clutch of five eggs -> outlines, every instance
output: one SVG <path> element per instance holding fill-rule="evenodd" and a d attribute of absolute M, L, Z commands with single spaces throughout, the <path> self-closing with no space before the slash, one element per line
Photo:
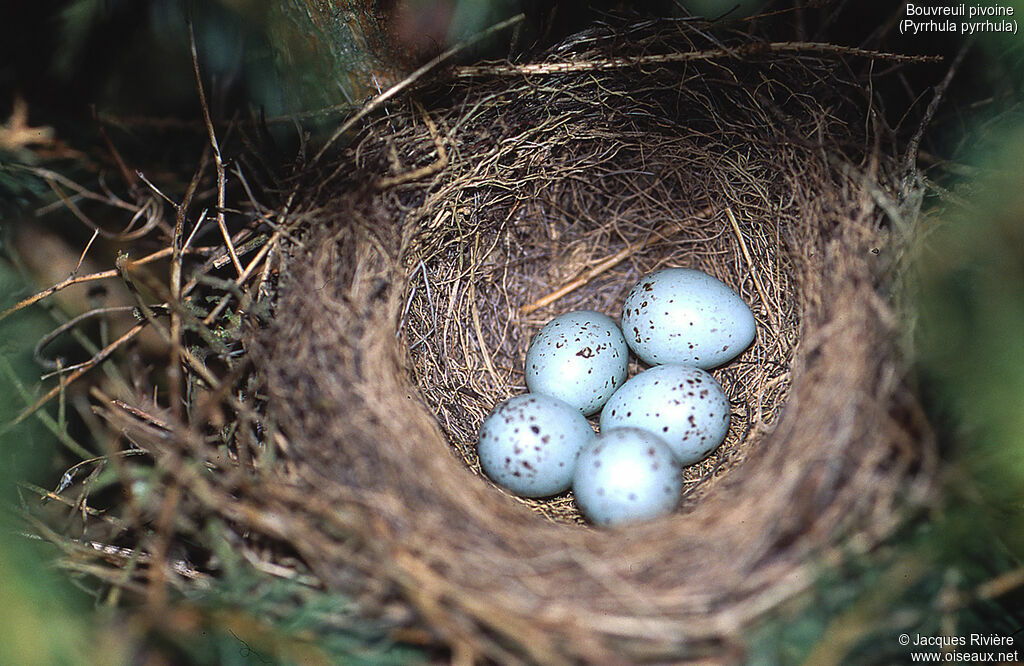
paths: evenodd
<path fill-rule="evenodd" d="M 645 499 L 644 494 L 678 495 L 677 483 L 665 479 L 666 471 L 699 462 L 722 443 L 729 424 L 729 403 L 722 388 L 706 370 L 730 360 L 752 343 L 755 333 L 754 318 L 745 302 L 725 284 L 697 270 L 670 267 L 642 278 L 625 297 L 620 326 L 607 315 L 587 310 L 573 311 L 552 319 L 534 336 L 526 356 L 525 379 L 531 393 L 500 404 L 482 425 L 478 450 L 482 468 L 494 481 L 520 495 L 535 497 L 555 495 L 575 486 L 577 504 L 592 522 L 607 524 L 646 519 L 671 510 L 671 498 Z M 588 460 L 603 450 L 624 450 L 626 440 L 637 439 L 632 447 L 649 462 L 667 457 L 673 464 L 651 464 L 631 484 L 657 484 L 658 490 L 622 489 L 624 509 L 615 508 L 605 517 L 587 506 L 607 505 L 614 488 L 578 478 L 588 473 L 574 468 L 582 450 L 591 449 Z M 652 367 L 626 381 L 630 352 Z M 600 412 L 601 435 L 595 436 L 584 416 Z M 592 485 L 594 498 L 582 497 Z M 614 446 L 607 435 L 617 431 Z M 640 515 L 628 515 L 634 506 Z"/>

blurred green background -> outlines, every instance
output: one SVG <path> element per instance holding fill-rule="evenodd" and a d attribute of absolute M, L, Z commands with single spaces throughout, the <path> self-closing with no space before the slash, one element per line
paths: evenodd
<path fill-rule="evenodd" d="M 16 481 L 33 481 L 46 485 L 52 483 L 54 470 L 50 462 L 55 454 L 56 436 L 37 420 L 31 420 L 0 437 L 0 501 L 4 502 L 0 515 L 0 598 L 0 664 L 74 664 L 80 655 L 94 652 L 90 647 L 97 634 L 87 601 L 69 585 L 66 574 L 56 570 L 51 562 L 56 552 L 28 536 L 29 528 L 15 513 L 23 501 L 33 501 L 17 492 Z M 29 390 L 39 372 L 32 358 L 32 349 L 40 334 L 52 327 L 53 321 L 38 309 L 16 314 L 0 323 L 0 423 L 9 423 L 25 405 L 27 396 L 18 389 Z M 0 311 L 13 304 L 15 295 L 23 294 L 29 288 L 7 262 L 0 262 Z M 111 656 L 100 644 L 96 663 L 110 663 Z"/>

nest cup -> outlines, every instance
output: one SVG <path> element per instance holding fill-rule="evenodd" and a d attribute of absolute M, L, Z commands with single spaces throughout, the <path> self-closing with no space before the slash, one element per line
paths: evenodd
<path fill-rule="evenodd" d="M 249 346 L 266 382 L 273 415 L 287 435 L 288 483 L 307 488 L 309 500 L 282 505 L 295 524 L 277 530 L 328 583 L 356 593 L 366 611 L 425 626 L 460 655 L 549 663 L 693 657 L 729 648 L 743 626 L 812 583 L 812 558 L 841 541 L 871 545 L 891 531 L 905 502 L 921 497 L 927 482 L 912 400 L 902 385 L 893 310 L 879 292 L 880 215 L 871 192 L 891 192 L 894 181 L 884 142 L 872 129 L 869 97 L 840 57 L 819 53 L 781 53 L 737 38 L 723 51 L 675 23 L 580 35 L 533 64 L 457 68 L 443 80 L 378 114 L 316 187 L 303 234 L 292 246 L 281 275 L 274 320 Z M 625 294 L 641 275 L 666 266 L 696 267 L 726 282 L 751 306 L 759 325 L 754 345 L 715 373 L 732 403 L 732 423 L 725 444 L 704 462 L 686 470 L 686 498 L 676 515 L 620 530 L 596 530 L 583 524 L 569 497 L 525 501 L 503 492 L 481 474 L 475 453 L 478 428 L 497 402 L 525 391 L 522 369 L 528 341 L 550 317 L 573 309 L 594 309 L 618 319 Z M 580 286 L 532 312 L 528 306 L 576 280 Z"/>

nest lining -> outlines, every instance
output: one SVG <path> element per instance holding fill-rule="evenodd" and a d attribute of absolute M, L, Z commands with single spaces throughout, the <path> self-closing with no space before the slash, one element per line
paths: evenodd
<path fill-rule="evenodd" d="M 760 315 L 758 343 L 737 360 L 714 373 L 729 395 L 733 411 L 728 441 L 710 459 L 686 470 L 687 506 L 699 496 L 703 483 L 739 460 L 754 429 L 773 422 L 784 399 L 795 336 L 797 300 L 788 280 L 788 262 L 759 219 L 738 232 L 756 264 L 767 305 L 763 302 L 736 234 L 722 211 L 731 204 L 726 167 L 709 174 L 713 184 L 684 181 L 684 173 L 709 173 L 706 154 L 700 147 L 674 138 L 663 142 L 650 134 L 614 139 L 592 136 L 581 127 L 566 127 L 560 158 L 544 163 L 546 180 L 520 187 L 510 205 L 490 204 L 493 194 L 473 194 L 481 202 L 470 208 L 484 230 L 470 246 L 449 240 L 445 250 L 414 262 L 407 312 L 400 326 L 410 353 L 414 380 L 460 458 L 479 472 L 474 446 L 480 423 L 497 403 L 525 390 L 522 363 L 530 339 L 551 316 L 577 309 L 595 309 L 618 319 L 625 294 L 640 276 L 663 266 L 695 266 L 734 286 Z M 571 281 L 606 257 L 629 248 L 637 248 L 617 266 L 549 306 L 526 316 L 520 308 Z M 522 500 L 551 518 L 579 521 L 568 495 L 552 500 Z M 528 152 L 502 176 L 488 175 L 484 186 L 501 191 L 511 189 L 531 158 Z M 455 180 L 452 193 L 465 192 L 464 181 Z M 643 142 L 648 155 L 641 155 L 636 142 Z M 637 169 L 622 169 L 622 164 L 637 164 Z M 631 375 L 641 369 L 634 361 Z"/>
<path fill-rule="evenodd" d="M 260 476 L 255 489 L 226 478 L 224 511 L 233 519 L 289 543 L 324 582 L 356 594 L 365 611 L 387 617 L 399 603 L 457 651 L 508 662 L 523 658 L 544 663 L 685 657 L 729 644 L 743 625 L 810 583 L 808 556 L 852 534 L 871 544 L 891 529 L 900 503 L 921 479 L 919 443 L 906 424 L 909 404 L 892 338 L 896 318 L 876 287 L 871 254 L 880 217 L 869 191 L 891 189 L 891 170 L 864 122 L 867 98 L 840 61 L 796 53 L 509 77 L 443 81 L 371 122 L 327 180 L 312 187 L 306 229 L 284 259 L 273 321 L 247 344 L 264 380 L 272 416 L 287 436 L 287 468 Z M 739 358 L 716 372 L 734 406 L 728 442 L 706 462 L 689 470 L 685 510 L 663 520 L 611 532 L 582 527 L 568 498 L 530 502 L 509 497 L 480 476 L 473 450 L 478 426 L 494 404 L 522 390 L 522 358 L 531 335 L 554 313 L 585 307 L 618 317 L 623 296 L 638 277 L 661 266 L 693 266 L 725 280 L 751 305 L 758 322 L 757 341 Z M 551 54 L 577 62 L 695 48 L 685 23 L 580 38 Z M 524 316 L 520 310 L 606 257 L 628 248 L 621 262 L 550 306 Z"/>

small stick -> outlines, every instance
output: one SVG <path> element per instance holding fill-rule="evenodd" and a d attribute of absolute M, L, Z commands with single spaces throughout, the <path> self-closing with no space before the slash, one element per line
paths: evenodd
<path fill-rule="evenodd" d="M 260 249 L 256 255 L 235 281 L 239 288 L 250 278 L 260 263 L 276 245 L 279 241 L 283 230 L 279 228 Z M 230 292 L 223 295 L 218 303 L 208 315 L 204 318 L 202 323 L 207 326 L 211 325 L 223 311 L 233 296 Z M 193 279 L 186 288 L 186 291 L 190 291 L 198 281 Z"/>
<path fill-rule="evenodd" d="M 239 258 L 246 255 L 266 243 L 270 237 L 268 234 L 262 233 L 255 237 L 247 240 L 236 248 L 237 255 Z M 218 269 L 229 263 L 230 259 L 225 252 L 213 261 L 213 266 Z"/>
<path fill-rule="evenodd" d="M 295 184 L 283 208 L 278 215 L 278 223 L 273 234 L 261 248 L 236 281 L 240 289 L 264 259 L 276 246 L 282 236 L 288 238 L 288 232 L 286 228 L 287 216 L 298 191 L 299 184 Z M 232 295 L 228 293 L 223 295 L 218 303 L 202 322 L 207 326 L 212 324 L 227 305 Z M 189 293 L 198 281 L 194 277 L 185 288 L 183 293 Z"/>
<path fill-rule="evenodd" d="M 121 274 L 117 268 L 109 270 L 82 276 L 77 276 L 73 274 L 61 282 L 19 302 L 0 313 L 0 320 L 55 293 L 73 285 L 86 282 L 117 277 Z M 132 267 L 149 263 L 167 257 L 172 253 L 172 249 L 168 247 L 134 261 L 128 261 L 127 266 Z"/>
<path fill-rule="evenodd" d="M 535 301 L 520 308 L 520 315 L 528 315 L 539 309 L 548 305 L 577 289 L 613 267 L 634 253 L 642 251 L 661 240 L 660 236 L 651 235 L 647 240 L 636 245 L 631 245 L 604 259 L 599 262 L 580 276 L 555 291 L 548 294 Z M 711 213 L 712 207 L 708 206 L 699 213 L 705 217 Z"/>
<path fill-rule="evenodd" d="M 146 327 L 146 321 L 136 325 L 119 338 L 111 343 L 94 355 L 91 359 L 80 366 L 57 386 L 49 391 L 34 403 L 21 412 L 18 416 L 0 429 L 0 434 L 3 434 L 26 419 L 90 369 L 105 360 L 117 349 L 139 334 Z"/>
<path fill-rule="evenodd" d="M 170 205 L 176 209 L 180 206 L 176 203 L 160 190 L 153 182 L 149 180 L 141 170 L 136 170 L 136 174 L 146 185 L 151 191 L 160 197 Z"/>
<path fill-rule="evenodd" d="M 974 39 L 968 39 L 961 47 L 947 71 L 943 79 L 934 89 L 933 96 L 916 131 L 909 142 L 904 159 L 904 171 L 909 173 L 915 170 L 919 147 L 925 131 L 927 127 L 931 122 L 945 93 L 963 60 L 973 43 Z"/>
<path fill-rule="evenodd" d="M 128 209 L 133 211 L 133 215 L 129 224 L 123 232 L 111 232 L 103 229 L 88 217 L 74 201 L 61 189 L 59 181 L 47 172 L 41 172 L 43 178 L 60 200 L 60 203 L 73 213 L 83 224 L 105 238 L 121 241 L 131 241 L 146 235 L 151 229 L 159 223 L 159 216 L 155 214 L 150 215 L 148 220 L 141 228 L 134 231 L 130 231 L 139 217 L 146 213 L 149 206 L 139 206 Z M 152 183 L 146 181 L 147 185 L 163 196 Z M 108 199 L 102 201 L 109 203 L 116 201 L 112 194 Z M 80 196 L 87 198 L 93 197 L 86 197 L 80 191 Z"/>
<path fill-rule="evenodd" d="M 101 393 L 97 392 L 100 399 L 106 401 L 128 413 L 140 420 L 165 432 L 171 432 L 172 428 L 168 423 L 155 417 L 140 409 L 132 406 L 122 400 L 109 398 Z"/>
<path fill-rule="evenodd" d="M 224 215 L 226 178 L 225 170 L 220 150 L 201 79 L 193 25 L 190 15 L 187 20 L 192 64 L 202 112 L 213 152 L 217 177 L 217 213 L 216 220 L 237 273 L 241 275 L 244 270 L 238 258 L 227 228 Z"/>
<path fill-rule="evenodd" d="M 780 328 L 775 316 L 774 310 L 770 305 L 765 291 L 760 280 L 756 265 L 753 260 L 744 240 L 735 217 L 730 207 L 726 207 L 725 211 L 734 232 L 737 237 L 741 251 L 746 261 L 751 272 L 752 278 L 766 311 L 766 313 L 775 331 L 779 331 Z"/>
<path fill-rule="evenodd" d="M 74 507 L 74 502 L 54 492 L 27 482 L 18 482 L 19 487 L 38 495 L 40 500 L 49 500 L 57 502 L 69 507 Z M 124 523 L 117 518 L 107 515 L 105 511 L 88 506 L 81 507 L 87 515 L 109 522 L 118 527 L 124 527 Z"/>
<path fill-rule="evenodd" d="M 764 44 L 754 44 L 731 48 L 644 55 L 635 57 L 619 57 L 585 60 L 520 64 L 498 63 L 454 67 L 453 72 L 458 79 L 485 76 L 546 75 L 594 71 L 603 71 L 641 66 L 759 55 L 769 53 L 817 53 L 856 56 L 889 61 L 921 63 L 942 60 L 941 56 L 918 56 L 874 51 L 865 49 L 813 42 L 779 42 Z"/>
<path fill-rule="evenodd" d="M 1024 566 L 1004 573 L 977 587 L 976 592 L 977 599 L 993 599 L 1008 593 L 1023 586 L 1024 586 Z"/>
<path fill-rule="evenodd" d="M 52 190 L 61 200 L 65 207 L 69 210 L 84 224 L 95 232 L 102 234 L 106 238 L 117 238 L 118 234 L 113 233 L 103 230 L 84 213 L 59 186 L 54 180 L 47 178 L 45 180 Z"/>
<path fill-rule="evenodd" d="M 70 275 L 75 276 L 81 268 L 81 267 L 90 248 L 99 234 L 99 229 L 93 231 L 94 232 L 80 256 L 75 268 Z"/>
<path fill-rule="evenodd" d="M 635 252 L 642 250 L 651 245 L 654 237 L 650 237 L 646 242 L 633 246 L 628 246 L 617 253 L 601 261 L 582 275 L 558 289 L 535 301 L 520 308 L 520 314 L 528 315 L 537 310 L 544 307 L 570 293 L 621 262 Z"/>
<path fill-rule="evenodd" d="M 12 165 L 12 168 L 26 171 L 44 180 L 58 182 L 73 190 L 79 197 L 96 201 L 129 211 L 136 212 L 140 211 L 140 206 L 123 201 L 112 194 L 105 196 L 91 192 L 67 177 L 48 169 L 37 167 L 29 167 L 22 165 Z M 63 206 L 63 202 L 54 202 L 35 210 L 34 214 L 38 217 L 45 214 L 55 207 Z"/>
<path fill-rule="evenodd" d="M 109 306 L 92 309 L 81 314 L 60 325 L 42 337 L 36 344 L 33 351 L 34 360 L 41 366 L 54 372 L 42 376 L 43 380 L 54 374 L 59 374 L 76 368 L 78 366 L 62 367 L 59 362 L 43 357 L 43 349 L 59 336 L 89 318 L 112 313 L 133 311 L 136 307 L 129 305 L 124 306 Z"/>

